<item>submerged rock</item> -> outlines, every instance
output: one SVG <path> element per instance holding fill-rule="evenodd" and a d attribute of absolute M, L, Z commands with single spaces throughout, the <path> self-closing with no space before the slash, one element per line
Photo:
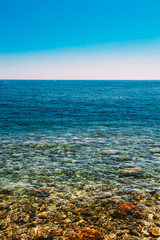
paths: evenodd
<path fill-rule="evenodd" d="M 142 175 L 142 170 L 138 168 L 123 168 L 125 169 L 120 169 L 118 170 L 120 174 L 122 174 L 126 176 L 135 176 Z"/>
<path fill-rule="evenodd" d="M 2 189 L 4 188 L 0 189 L 0 195 L 11 195 L 12 193 L 13 192 L 7 189 Z"/>
<path fill-rule="evenodd" d="M 160 226 L 160 219 L 156 219 L 155 222 L 155 223 L 159 228 Z"/>
<path fill-rule="evenodd" d="M 35 235 L 30 239 L 33 240 L 45 240 L 46 239 L 51 240 L 55 239 L 55 235 L 54 230 L 39 229 L 35 231 Z"/>
<path fill-rule="evenodd" d="M 102 154 L 106 154 L 113 155 L 120 154 L 120 152 L 121 151 L 112 149 L 110 150 L 104 150 L 103 149 Z"/>
<path fill-rule="evenodd" d="M 38 143 L 37 146 L 38 149 L 45 150 L 55 147 L 54 145 L 48 144 Z"/>
<path fill-rule="evenodd" d="M 84 228 L 82 229 L 77 230 L 79 231 L 74 232 L 70 238 L 70 240 L 90 240 L 88 239 L 93 240 L 104 240 L 105 238 L 104 239 L 104 234 L 100 233 L 100 232 L 93 229 L 90 229 Z"/>
<path fill-rule="evenodd" d="M 93 198 L 96 199 L 103 199 L 112 197 L 112 193 L 110 192 L 103 192 L 101 193 L 100 193 L 94 196 Z"/>
<path fill-rule="evenodd" d="M 152 227 L 150 230 L 151 234 L 155 237 L 156 237 L 160 236 L 160 228 L 158 227 Z"/>
<path fill-rule="evenodd" d="M 122 156 L 123 155 L 113 155 L 110 157 L 114 160 L 119 161 L 126 161 L 131 159 L 130 156 L 126 155 Z"/>
<path fill-rule="evenodd" d="M 142 210 L 138 207 L 137 206 L 126 203 L 122 205 L 119 205 L 119 206 L 117 210 L 117 215 L 121 217 L 131 216 L 136 217 L 141 217 L 142 215 Z"/>
<path fill-rule="evenodd" d="M 160 148 L 154 148 L 152 149 L 148 150 L 152 153 L 160 153 Z"/>
<path fill-rule="evenodd" d="M 28 192 L 28 195 L 38 197 L 43 197 L 41 198 L 46 197 L 50 196 L 50 193 L 48 191 L 41 189 L 43 190 L 33 190 Z"/>

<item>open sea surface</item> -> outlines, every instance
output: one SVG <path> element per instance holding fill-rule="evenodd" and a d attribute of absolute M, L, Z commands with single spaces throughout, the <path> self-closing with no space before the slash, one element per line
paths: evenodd
<path fill-rule="evenodd" d="M 139 194 L 146 193 L 160 189 L 160 81 L 58 81 L 40 80 L 34 81 L 30 80 L 0 80 L 0 178 L 1 188 L 0 193 L 4 193 L 6 189 L 11 192 L 18 198 L 25 196 L 26 193 L 30 196 L 40 192 L 44 193 L 44 197 L 55 196 L 56 201 L 63 200 L 68 201 L 81 198 L 88 199 L 94 199 L 98 196 L 103 198 L 106 193 L 117 197 L 121 196 L 125 197 L 129 193 Z M 137 168 L 137 172 L 127 173 L 123 170 Z"/>

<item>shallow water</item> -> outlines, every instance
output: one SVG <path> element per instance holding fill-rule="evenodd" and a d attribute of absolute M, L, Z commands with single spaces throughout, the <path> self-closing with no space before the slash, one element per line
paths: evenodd
<path fill-rule="evenodd" d="M 130 133 L 129 130 L 127 132 L 114 130 L 110 131 L 100 128 L 95 130 L 91 129 L 85 132 L 63 133 L 63 135 L 55 135 L 51 132 L 44 134 L 37 133 L 33 134 L 24 134 L 16 136 L 2 137 L 0 146 L 1 160 L 1 179 L 2 187 L 15 189 L 17 191 L 21 191 L 25 189 L 42 188 L 46 188 L 52 191 L 59 191 L 59 186 L 64 193 L 72 193 L 82 189 L 88 194 L 87 189 L 105 191 L 114 187 L 129 188 L 141 191 L 158 187 L 160 182 L 159 176 L 160 170 L 159 164 L 160 158 L 160 152 L 152 153 L 153 149 L 160 148 L 160 142 L 155 141 L 155 135 L 146 132 L 142 134 L 136 130 Z M 143 175 L 139 177 L 131 176 L 127 177 L 120 175 L 118 169 L 134 167 L 139 168 L 143 171 Z M 109 154 L 107 150 L 118 150 L 117 154 Z"/>

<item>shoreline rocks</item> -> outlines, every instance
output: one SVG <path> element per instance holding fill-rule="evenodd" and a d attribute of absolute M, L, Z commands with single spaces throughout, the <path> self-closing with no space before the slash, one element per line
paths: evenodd
<path fill-rule="evenodd" d="M 94 192 L 93 190 L 91 198 L 91 191 L 86 197 L 84 194 L 83 198 L 72 199 L 72 195 L 67 197 L 67 202 L 65 196 L 61 195 L 60 198 L 55 195 L 53 199 L 50 194 L 48 197 L 38 197 L 37 194 L 29 195 L 26 193 L 23 197 L 12 195 L 5 196 L 2 199 L 1 208 L 2 214 L 0 217 L 0 239 L 5 240 L 23 240 L 21 239 L 30 240 L 78 240 L 82 239 L 93 240 L 123 240 L 139 239 L 150 240 L 157 239 L 160 235 L 160 228 L 159 224 L 160 214 L 160 208 L 157 207 L 160 202 L 157 194 L 152 194 L 148 191 L 141 193 L 125 193 L 125 190 L 122 196 L 115 195 L 116 191 L 110 192 L 104 191 Z"/>

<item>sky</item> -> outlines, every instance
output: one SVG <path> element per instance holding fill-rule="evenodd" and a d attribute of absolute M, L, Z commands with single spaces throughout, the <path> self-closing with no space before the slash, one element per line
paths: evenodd
<path fill-rule="evenodd" d="M 160 13 L 159 15 L 160 4 L 160 0 L 136 0 L 132 1 L 124 0 L 83 0 L 79 1 L 73 0 L 31 0 L 6 0 L 1 2 L 0 11 L 0 79 L 107 79 L 120 79 L 124 80 L 153 79 L 160 80 Z"/>

